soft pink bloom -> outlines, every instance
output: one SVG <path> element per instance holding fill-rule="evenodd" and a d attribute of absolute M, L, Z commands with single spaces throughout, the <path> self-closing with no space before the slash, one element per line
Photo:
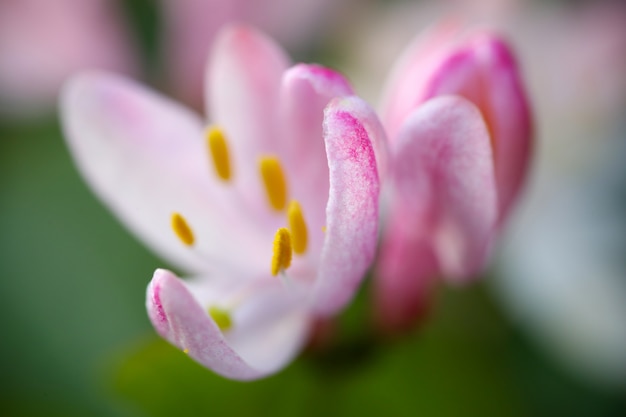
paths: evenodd
<path fill-rule="evenodd" d="M 104 0 L 4 0 L 0 4 L 0 114 L 14 116 L 41 112 L 50 109 L 56 101 L 59 88 L 68 76 L 77 71 L 94 68 L 109 69 L 128 73 L 134 71 L 134 64 L 125 32 L 117 15 L 117 11 L 112 2 Z"/>
<path fill-rule="evenodd" d="M 341 74 L 319 66 L 301 64 L 289 67 L 289 60 L 274 42 L 249 28 L 236 25 L 223 30 L 217 38 L 207 76 L 206 98 L 212 126 L 219 126 L 228 148 L 231 176 L 219 176 L 206 139 L 207 122 L 172 101 L 122 78 L 104 74 L 85 74 L 71 81 L 63 93 L 62 112 L 67 140 L 79 168 L 92 187 L 125 224 L 162 255 L 194 275 L 193 279 L 183 281 L 167 270 L 157 270 L 147 290 L 147 312 L 158 333 L 205 366 L 226 377 L 245 380 L 263 377 L 284 367 L 302 347 L 314 318 L 334 315 L 349 302 L 375 255 L 378 222 L 379 176 L 383 175 L 383 130 L 373 110 L 353 94 L 351 88 Z M 293 253 L 291 266 L 282 268 L 281 278 L 270 275 L 274 237 L 278 228 L 289 227 L 294 243 L 297 235 L 284 208 L 271 205 L 258 162 L 269 157 L 279 160 L 286 180 L 286 198 L 300 203 L 308 234 L 306 251 Z M 168 226 L 174 212 L 182 214 L 195 235 L 195 242 L 187 247 Z"/>
<path fill-rule="evenodd" d="M 437 276 L 456 283 L 467 282 L 483 268 L 488 257 L 494 234 L 515 203 L 526 174 L 531 144 L 531 127 L 528 107 L 515 62 L 506 43 L 496 36 L 488 33 L 466 33 L 453 24 L 446 24 L 435 28 L 418 39 L 398 62 L 390 77 L 382 107 L 382 119 L 389 137 L 391 161 L 388 222 L 383 237 L 377 274 L 377 303 L 381 320 L 389 327 L 401 328 L 410 325 L 427 300 L 430 285 Z"/>
<path fill-rule="evenodd" d="M 310 47 L 316 37 L 324 33 L 324 29 L 337 13 L 329 13 L 329 9 L 337 9 L 349 0 L 184 0 L 183 0 L 159 0 L 163 8 L 165 31 L 164 41 L 167 77 L 174 92 L 186 102 L 198 105 L 202 102 L 202 86 L 204 70 L 211 46 L 216 34 L 224 24 L 233 21 L 244 22 L 259 27 L 275 38 L 282 44 L 294 49 L 306 45 Z"/>

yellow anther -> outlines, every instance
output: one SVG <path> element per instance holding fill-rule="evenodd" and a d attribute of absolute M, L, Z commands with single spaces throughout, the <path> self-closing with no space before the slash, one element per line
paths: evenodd
<path fill-rule="evenodd" d="M 209 127 L 206 132 L 206 140 L 213 162 L 216 174 L 221 180 L 226 181 L 230 180 L 232 174 L 231 171 L 229 151 L 224 133 L 220 128 L 213 126 L 215 127 Z"/>
<path fill-rule="evenodd" d="M 189 353 L 189 349 L 185 349 L 184 348 L 183 353 L 188 354 Z"/>
<path fill-rule="evenodd" d="M 185 245 L 190 246 L 194 244 L 195 240 L 194 235 L 190 227 L 184 217 L 178 213 L 173 213 L 171 219 L 171 226 L 173 230 L 178 237 Z"/>
<path fill-rule="evenodd" d="M 280 211 L 284 209 L 286 205 L 287 195 L 287 184 L 281 164 L 277 157 L 269 156 L 265 156 L 259 159 L 259 166 L 260 172 L 266 191 L 270 205 L 276 210 Z"/>
<path fill-rule="evenodd" d="M 273 245 L 273 253 L 271 265 L 271 273 L 275 276 L 281 271 L 285 270 L 290 267 L 292 256 L 292 246 L 290 233 L 287 228 L 279 228 L 275 235 Z"/>
<path fill-rule="evenodd" d="M 216 306 L 211 306 L 208 311 L 208 312 L 211 317 L 222 331 L 228 331 L 232 326 L 232 320 L 229 312 L 223 309 Z"/>
<path fill-rule="evenodd" d="M 300 204 L 296 200 L 292 200 L 289 204 L 287 211 L 288 223 L 292 238 L 293 250 L 296 254 L 302 254 L 306 252 L 308 240 L 308 234 L 307 227 Z"/>
<path fill-rule="evenodd" d="M 326 226 L 322 226 L 321 229 L 323 233 L 326 233 L 327 229 L 327 228 Z"/>

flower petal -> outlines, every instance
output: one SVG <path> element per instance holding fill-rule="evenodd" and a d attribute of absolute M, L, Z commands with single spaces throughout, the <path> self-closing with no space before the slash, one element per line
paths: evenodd
<path fill-rule="evenodd" d="M 289 363 L 305 342 L 309 327 L 309 317 L 305 312 L 301 298 L 291 295 L 279 282 L 265 290 L 256 291 L 244 302 L 238 306 L 233 316 L 233 328 L 223 333 L 207 311 L 207 306 L 200 305 L 208 293 L 219 300 L 220 294 L 219 288 L 211 294 L 211 282 L 207 281 L 195 287 L 186 284 L 169 271 L 157 270 L 148 288 L 146 304 L 149 316 L 157 332 L 172 343 L 188 353 L 190 357 L 204 366 L 225 377 L 240 380 L 248 380 L 257 379 L 276 372 Z"/>
<path fill-rule="evenodd" d="M 378 223 L 380 180 L 385 171 L 384 163 L 385 159 L 384 133 L 379 121 L 373 110 L 357 96 L 333 100 L 326 109 L 324 123 L 324 135 L 330 173 L 330 189 L 326 214 L 327 222 L 326 237 L 322 251 L 320 267 L 314 290 L 314 307 L 321 315 L 332 315 L 342 308 L 351 298 L 373 260 L 376 247 Z"/>
<path fill-rule="evenodd" d="M 396 62 L 388 78 L 383 95 L 381 109 L 381 118 L 387 131 L 390 143 L 395 143 L 397 133 L 406 118 L 424 99 L 426 84 L 434 72 L 441 65 L 441 60 L 448 55 L 459 36 L 460 28 L 457 22 L 447 21 L 432 27 L 417 37 Z"/>
<path fill-rule="evenodd" d="M 428 99 L 441 95 L 460 95 L 471 101 L 480 109 L 492 137 L 500 213 L 500 222 L 505 218 L 518 195 L 526 175 L 531 151 L 532 125 L 529 107 L 516 62 L 508 45 L 496 35 L 484 33 L 467 34 L 458 24 L 446 22 L 421 36 L 408 48 L 394 68 L 387 85 L 382 114 L 391 141 L 395 142 L 400 126 L 413 109 Z"/>
<path fill-rule="evenodd" d="M 90 73 L 72 79 L 64 88 L 61 105 L 62 121 L 68 144 L 80 171 L 99 196 L 124 223 L 161 255 L 189 271 L 204 270 L 221 262 L 228 263 L 240 263 L 241 252 L 246 254 L 249 265 L 265 265 L 268 261 L 258 249 L 263 242 L 257 241 L 254 233 L 243 230 L 230 203 L 229 195 L 213 178 L 203 137 L 203 123 L 197 116 L 179 105 L 126 79 L 103 73 Z M 172 212 L 181 212 L 196 233 L 196 249 L 191 249 L 180 242 L 170 227 Z"/>
<path fill-rule="evenodd" d="M 323 130 L 324 109 L 334 97 L 352 95 L 352 90 L 346 79 L 340 74 L 332 70 L 316 65 L 299 64 L 289 69 L 284 75 L 281 92 L 281 108 L 282 124 L 284 133 L 278 138 L 276 151 L 284 162 L 289 180 L 291 198 L 298 200 L 302 205 L 308 226 L 310 243 L 308 252 L 311 256 L 313 262 L 317 262 L 324 239 L 322 227 L 326 225 L 326 207 L 329 188 L 329 176 Z"/>
<path fill-rule="evenodd" d="M 258 172 L 258 157 L 263 154 L 271 153 L 275 147 L 274 142 L 281 133 L 278 108 L 280 87 L 283 74 L 288 69 L 289 59 L 275 42 L 251 28 L 241 25 L 233 25 L 225 28 L 217 36 L 207 72 L 207 106 L 213 122 L 223 129 L 230 145 L 234 179 L 237 187 L 254 211 L 259 208 L 254 205 L 266 200 Z"/>
<path fill-rule="evenodd" d="M 430 306 L 435 279 L 439 274 L 439 267 L 436 256 L 430 243 L 424 236 L 420 235 L 419 227 L 412 227 L 417 221 L 410 209 L 405 212 L 405 207 L 396 205 L 390 216 L 378 255 L 374 283 L 375 287 L 374 296 L 376 324 L 387 333 L 396 333 L 400 334 L 413 328 L 417 321 L 424 318 Z"/>
<path fill-rule="evenodd" d="M 466 280 L 478 271 L 484 264 L 497 217 L 496 196 L 491 149 L 487 129 L 479 111 L 472 103 L 458 96 L 442 96 L 426 102 L 408 117 L 398 136 L 393 156 L 394 170 L 392 175 L 394 190 L 390 211 L 398 217 L 393 221 L 404 222 L 407 229 L 416 229 L 413 233 L 429 240 L 444 275 L 454 281 Z M 398 245 L 393 239 L 405 239 L 409 233 L 392 235 L 398 228 L 392 228 L 385 237 L 386 245 Z"/>
<path fill-rule="evenodd" d="M 442 64 L 427 88 L 426 99 L 445 94 L 452 94 L 464 96 L 478 107 L 483 115 L 492 138 L 494 151 L 495 169 L 501 220 L 507 215 L 519 192 L 526 174 L 531 150 L 532 127 L 529 108 L 514 57 L 504 41 L 492 35 L 482 34 L 472 38 L 467 45 L 448 57 Z"/>

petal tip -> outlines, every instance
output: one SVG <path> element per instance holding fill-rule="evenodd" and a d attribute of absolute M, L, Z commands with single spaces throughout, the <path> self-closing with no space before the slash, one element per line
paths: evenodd
<path fill-rule="evenodd" d="M 353 90 L 347 78 L 341 73 L 333 69 L 316 64 L 309 64 L 299 63 L 290 68 L 285 74 L 285 79 L 287 83 L 293 82 L 297 80 L 303 80 L 307 82 L 318 92 L 327 92 L 331 96 L 347 96 L 353 94 Z"/>
<path fill-rule="evenodd" d="M 327 231 L 314 298 L 314 307 L 318 314 L 328 316 L 336 313 L 349 302 L 374 258 L 378 226 L 378 202 L 380 186 L 380 172 L 378 164 L 382 129 L 374 112 L 364 101 L 356 97 L 335 98 L 325 109 L 324 128 L 324 135 L 330 171 L 330 189 L 327 209 Z"/>
<path fill-rule="evenodd" d="M 163 287 L 167 285 L 168 280 L 173 278 L 172 274 L 168 271 L 161 269 L 157 269 L 153 275 L 152 279 L 148 286 L 146 298 L 146 306 L 148 311 L 148 315 L 153 325 L 157 331 L 162 337 L 166 338 L 169 331 L 169 324 L 166 312 L 163 304 L 161 295 Z"/>

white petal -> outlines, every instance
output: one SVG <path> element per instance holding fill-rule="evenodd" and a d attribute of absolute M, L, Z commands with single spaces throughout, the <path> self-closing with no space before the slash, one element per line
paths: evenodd
<path fill-rule="evenodd" d="M 223 263 L 240 263 L 242 255 L 246 258 L 245 265 L 256 266 L 267 264 L 266 254 L 257 249 L 263 243 L 239 221 L 237 206 L 230 197 L 233 193 L 214 180 L 203 137 L 203 123 L 196 115 L 173 102 L 130 81 L 116 76 L 99 73 L 81 75 L 70 81 L 64 90 L 61 103 L 63 124 L 68 144 L 80 171 L 98 195 L 126 225 L 161 255 L 187 270 L 196 271 Z M 197 244 L 192 250 L 182 244 L 171 229 L 170 220 L 173 212 L 179 212 L 185 217 L 194 231 Z"/>
<path fill-rule="evenodd" d="M 188 285 L 166 270 L 157 270 L 148 288 L 146 304 L 150 318 L 157 331 L 172 343 L 188 353 L 190 357 L 219 374 L 229 378 L 244 380 L 256 379 L 278 371 L 291 361 L 304 344 L 309 328 L 309 317 L 305 310 L 301 292 L 292 292 L 278 281 L 246 280 L 260 286 L 252 288 L 235 287 L 226 280 L 206 279 Z M 232 328 L 222 332 L 206 310 L 212 306 L 231 308 Z M 239 282 L 243 280 L 229 280 Z"/>

